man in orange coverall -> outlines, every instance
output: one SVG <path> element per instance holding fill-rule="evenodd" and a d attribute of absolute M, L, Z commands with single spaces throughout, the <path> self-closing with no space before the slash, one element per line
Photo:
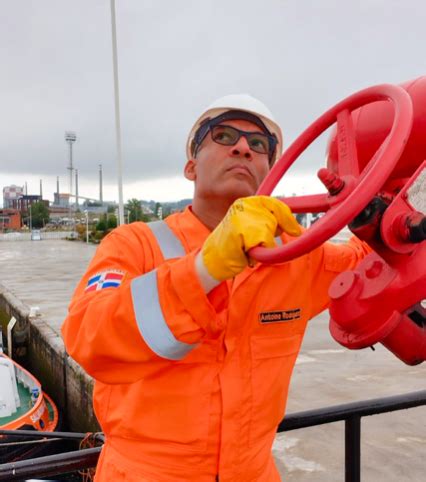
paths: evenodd
<path fill-rule="evenodd" d="M 145 224 L 139 222 L 117 228 L 103 240 L 73 297 L 63 329 L 63 335 L 68 352 L 95 380 L 94 403 L 96 414 L 106 437 L 96 474 L 96 481 L 185 482 L 272 482 L 281 480 L 271 456 L 271 448 L 278 424 L 284 416 L 290 378 L 308 321 L 328 306 L 328 286 L 339 272 L 352 268 L 367 253 L 364 245 L 357 240 L 338 246 L 327 243 L 310 253 L 291 262 L 270 266 L 251 263 L 246 252 L 255 245 L 273 246 L 300 234 L 299 227 L 287 206 L 274 198 L 253 195 L 282 150 L 282 133 L 268 109 L 259 101 L 247 95 L 234 95 L 219 99 L 197 120 L 189 135 L 184 175 L 195 183 L 193 206 L 160 222 Z"/>

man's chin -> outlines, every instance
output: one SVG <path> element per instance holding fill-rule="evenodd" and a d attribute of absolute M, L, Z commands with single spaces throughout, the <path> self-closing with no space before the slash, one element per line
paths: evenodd
<path fill-rule="evenodd" d="M 239 198 L 245 197 L 252 196 L 256 194 L 256 190 L 252 187 L 246 186 L 239 186 L 235 188 L 231 190 L 230 190 L 226 193 L 226 197 L 227 197 L 233 201 L 234 201 Z"/>

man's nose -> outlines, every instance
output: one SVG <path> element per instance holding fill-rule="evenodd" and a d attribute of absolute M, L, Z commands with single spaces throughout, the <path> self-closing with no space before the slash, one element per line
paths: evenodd
<path fill-rule="evenodd" d="M 243 136 L 241 136 L 237 143 L 233 146 L 231 146 L 231 150 L 230 151 L 231 157 L 243 157 L 249 160 L 252 160 L 253 156 L 252 157 L 252 152 L 248 144 L 247 139 Z"/>

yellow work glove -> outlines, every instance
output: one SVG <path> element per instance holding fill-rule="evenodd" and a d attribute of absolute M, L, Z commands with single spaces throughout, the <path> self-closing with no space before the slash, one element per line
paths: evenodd
<path fill-rule="evenodd" d="M 253 196 L 239 199 L 234 202 L 221 222 L 209 236 L 204 243 L 201 254 L 203 263 L 209 273 L 215 280 L 222 281 L 234 277 L 242 271 L 249 264 L 250 260 L 247 254 L 250 249 L 257 246 L 272 247 L 276 245 L 274 238 L 280 229 L 293 236 L 301 235 L 301 230 L 289 207 L 280 201 L 268 196 Z"/>

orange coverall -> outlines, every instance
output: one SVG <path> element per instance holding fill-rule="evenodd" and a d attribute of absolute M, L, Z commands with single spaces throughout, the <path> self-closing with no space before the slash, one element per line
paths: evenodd
<path fill-rule="evenodd" d="M 112 481 L 166 482 L 177 481 L 212 482 L 271 482 L 280 480 L 271 455 L 271 449 L 277 426 L 284 416 L 290 378 L 308 321 L 328 306 L 328 286 L 339 272 L 352 268 L 367 252 L 364 243 L 353 239 L 347 246 L 327 243 L 309 254 L 291 262 L 270 266 L 258 264 L 253 268 L 248 268 L 231 281 L 222 283 L 207 295 L 203 291 L 194 268 L 194 258 L 210 231 L 188 209 L 168 217 L 166 223 L 187 254 L 165 261 L 154 234 L 146 224 L 136 223 L 118 228 L 104 239 L 74 294 L 62 331 L 67 351 L 95 379 L 94 402 L 95 411 L 106 437 L 95 480 L 99 482 Z M 106 283 L 112 277 L 113 287 Z"/>

